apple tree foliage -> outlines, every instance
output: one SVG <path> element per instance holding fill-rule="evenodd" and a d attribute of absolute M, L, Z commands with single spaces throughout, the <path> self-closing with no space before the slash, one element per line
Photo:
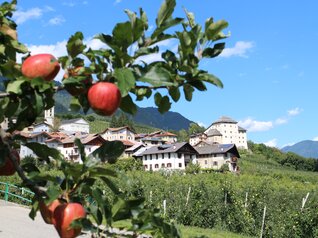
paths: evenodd
<path fill-rule="evenodd" d="M 164 0 L 156 17 L 154 30 L 149 31 L 148 18 L 145 12 L 140 8 L 138 13 L 125 9 L 128 20 L 115 25 L 111 34 L 98 34 L 94 37 L 103 43 L 104 47 L 96 50 L 85 45 L 83 32 L 77 32 L 70 36 L 66 46 L 67 54 L 58 59 L 64 70 L 82 67 L 79 73 L 63 79 L 62 85 L 58 87 L 52 82 L 47 82 L 41 78 L 29 79 L 21 75 L 21 63 L 17 63 L 17 53 L 27 57 L 29 53 L 27 47 L 5 31 L 0 31 L 0 76 L 4 78 L 5 91 L 0 94 L 0 121 L 9 120 L 9 128 L 1 132 L 0 145 L 0 167 L 8 156 L 13 162 L 21 181 L 21 186 L 30 188 L 35 194 L 30 215 L 34 219 L 40 199 L 48 203 L 57 198 L 70 202 L 75 201 L 82 203 L 90 216 L 75 223 L 89 229 L 99 232 L 97 226 L 105 223 L 109 226 L 115 221 L 129 219 L 131 223 L 130 230 L 137 232 L 151 231 L 154 236 L 163 237 L 180 237 L 179 233 L 175 226 L 164 219 L 158 209 L 145 207 L 143 198 L 127 197 L 112 179 L 118 176 L 116 172 L 104 166 L 103 163 L 114 163 L 124 150 L 123 144 L 118 141 L 107 142 L 91 154 L 87 156 L 79 139 L 75 141 L 79 151 L 81 163 L 74 163 L 64 160 L 58 150 L 46 146 L 35 142 L 29 143 L 15 132 L 33 124 L 43 111 L 54 106 L 54 94 L 60 90 L 89 88 L 91 84 L 84 84 L 83 80 L 89 75 L 93 76 L 94 82 L 101 81 L 111 82 L 117 85 L 122 95 L 120 110 L 134 115 L 137 109 L 135 102 L 153 97 L 159 111 L 163 113 L 169 110 L 172 102 L 179 102 L 182 89 L 186 100 L 191 101 L 194 90 L 205 91 L 207 82 L 221 88 L 223 84 L 217 77 L 206 71 L 199 68 L 200 61 L 204 58 L 213 58 L 219 55 L 225 47 L 225 42 L 218 42 L 227 37 L 222 31 L 229 25 L 225 20 L 214 21 L 212 17 L 207 19 L 203 27 L 195 21 L 194 14 L 186 10 L 184 18 L 174 17 L 173 13 L 176 5 L 176 0 Z M 19 144 L 24 144 L 36 154 L 39 160 L 54 164 L 62 173 L 58 177 L 50 175 L 47 171 L 41 171 L 35 164 L 27 163 L 21 167 L 10 151 L 19 148 Z M 14 0 L 0 4 L 0 24 L 13 32 L 18 27 L 11 17 L 18 3 Z M 86 93 L 73 96 L 70 107 L 74 111 L 82 110 L 86 113 L 90 108 Z M 114 201 L 108 201 L 103 191 L 94 185 L 98 182 L 103 182 L 114 194 Z M 171 39 L 178 44 L 177 51 L 160 48 L 161 42 Z M 160 54 L 161 59 L 149 63 L 142 59 L 153 54 Z"/>

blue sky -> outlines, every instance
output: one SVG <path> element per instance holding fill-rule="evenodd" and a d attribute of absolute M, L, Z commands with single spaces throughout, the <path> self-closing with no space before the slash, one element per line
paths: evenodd
<path fill-rule="evenodd" d="M 317 111 L 318 69 L 318 18 L 317 14 L 318 4 L 317 0 L 295 1 L 278 1 L 230 0 L 226 1 L 180 0 L 177 4 L 176 11 L 174 15 L 184 17 L 182 6 L 195 14 L 197 22 L 203 24 L 208 17 L 212 17 L 216 20 L 226 19 L 229 23 L 229 27 L 224 33 L 231 32 L 230 38 L 226 39 L 226 50 L 218 58 L 203 61 L 201 67 L 219 77 L 224 85 L 223 90 L 209 85 L 207 92 L 196 92 L 191 103 L 183 99 L 172 105 L 171 111 L 179 112 L 189 119 L 205 126 L 209 125 L 223 115 L 228 116 L 238 121 L 241 126 L 248 130 L 248 138 L 256 143 L 264 143 L 271 146 L 280 147 L 298 142 L 305 139 L 318 140 L 318 115 Z M 129 0 L 62 0 L 58 1 L 48 0 L 37 1 L 25 0 L 20 0 L 14 18 L 18 25 L 19 40 L 27 45 L 33 54 L 37 53 L 50 52 L 57 56 L 65 55 L 65 43 L 68 38 L 77 31 L 82 31 L 88 44 L 93 47 L 99 47 L 100 43 L 91 39 L 97 33 L 110 33 L 116 23 L 127 19 L 124 9 L 136 11 L 141 7 L 146 11 L 150 22 L 150 29 L 154 24 L 157 11 L 163 1 Z M 141 106 L 154 106 L 153 99 L 137 104 Z M 167 41 L 166 47 L 173 49 L 176 44 L 172 41 Z"/>

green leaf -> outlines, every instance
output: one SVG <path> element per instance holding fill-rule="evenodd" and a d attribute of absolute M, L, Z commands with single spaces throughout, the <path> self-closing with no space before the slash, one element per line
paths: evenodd
<path fill-rule="evenodd" d="M 156 39 L 156 40 L 152 42 L 152 44 L 161 41 L 171 38 L 175 37 L 174 36 L 166 34 L 162 34 L 163 32 L 169 28 L 170 28 L 179 24 L 185 19 L 181 18 L 175 18 L 173 19 L 169 19 L 164 22 L 161 26 L 155 29 L 151 36 L 151 39 Z"/>
<path fill-rule="evenodd" d="M 25 146 L 26 146 L 32 150 L 39 158 L 44 159 L 48 161 L 49 161 L 49 157 L 51 157 L 57 160 L 61 159 L 61 155 L 59 151 L 59 150 L 52 148 L 48 147 L 47 145 L 41 144 L 34 142 L 29 142 L 31 143 L 26 143 Z"/>
<path fill-rule="evenodd" d="M 121 49 L 121 51 L 125 52 L 129 46 L 133 43 L 133 35 L 131 23 L 127 21 L 128 22 L 120 23 L 116 24 L 116 25 L 114 28 L 112 33 L 113 35 L 112 39 L 112 43 L 116 45 L 117 47 Z"/>
<path fill-rule="evenodd" d="M 80 158 L 83 163 L 85 163 L 86 159 L 85 147 L 84 146 L 81 142 L 82 141 L 78 138 L 77 137 L 74 141 L 75 145 L 78 147 Z"/>
<path fill-rule="evenodd" d="M 121 110 L 127 113 L 131 114 L 135 114 L 137 111 L 137 107 L 135 103 L 133 101 L 130 95 L 128 94 L 124 97 L 122 97 L 120 107 Z"/>
<path fill-rule="evenodd" d="M 160 103 L 162 99 L 162 95 L 158 92 L 154 95 L 154 98 L 156 106 L 158 106 L 159 108 L 160 104 Z"/>
<path fill-rule="evenodd" d="M 14 101 L 10 100 L 7 107 L 5 109 L 4 115 L 9 118 L 10 118 L 15 114 L 19 107 L 20 103 L 19 101 Z"/>
<path fill-rule="evenodd" d="M 101 167 L 98 167 L 94 166 L 96 167 L 92 167 L 88 169 L 89 172 L 91 177 L 95 177 L 108 176 L 117 177 L 117 173 L 114 170 Z"/>
<path fill-rule="evenodd" d="M 174 0 L 165 0 L 162 4 L 159 10 L 156 20 L 156 25 L 159 27 L 166 21 L 170 18 L 171 18 L 173 12 L 176 5 L 176 1 Z"/>
<path fill-rule="evenodd" d="M 113 182 L 113 181 L 106 177 L 100 177 L 100 178 L 111 190 L 115 195 L 117 195 L 121 194 L 120 190 L 119 189 L 116 184 L 116 183 Z"/>
<path fill-rule="evenodd" d="M 83 52 L 83 51 L 86 47 L 83 43 L 83 33 L 81 32 L 76 32 L 75 34 L 70 37 L 66 45 L 68 54 L 73 58 L 74 58 Z"/>
<path fill-rule="evenodd" d="M 166 96 L 162 97 L 160 93 L 158 92 L 154 95 L 155 103 L 158 107 L 158 111 L 163 114 L 164 113 L 168 111 L 169 111 L 169 110 L 171 106 L 171 104 L 168 96 Z"/>
<path fill-rule="evenodd" d="M 192 28 L 196 25 L 195 21 L 195 17 L 193 13 L 192 12 L 188 12 L 187 9 L 184 8 L 184 10 L 186 14 L 187 18 L 189 22 L 190 27 L 192 27 Z"/>
<path fill-rule="evenodd" d="M 33 221 L 36 216 L 39 205 L 39 202 L 34 198 L 32 199 L 33 201 L 32 207 L 30 211 L 29 216 Z"/>
<path fill-rule="evenodd" d="M 192 99 L 192 95 L 194 91 L 193 87 L 189 84 L 185 84 L 183 87 L 184 92 L 186 100 L 189 101 L 193 100 Z"/>
<path fill-rule="evenodd" d="M 188 83 L 197 89 L 201 91 L 206 91 L 207 89 L 204 83 L 200 80 L 195 79 L 193 80 L 189 80 Z"/>
<path fill-rule="evenodd" d="M 135 78 L 131 70 L 127 68 L 116 68 L 114 71 L 114 76 L 116 77 L 117 81 L 118 88 L 120 89 L 122 97 L 125 97 L 128 93 L 135 85 Z"/>
<path fill-rule="evenodd" d="M 81 105 L 79 101 L 76 97 L 72 97 L 70 103 L 70 108 L 72 112 L 76 112 L 80 111 L 81 107 Z"/>
<path fill-rule="evenodd" d="M 17 80 L 13 81 L 10 81 L 8 85 L 7 84 L 7 89 L 5 90 L 9 93 L 20 94 L 22 94 L 21 86 L 25 83 L 25 80 Z"/>
<path fill-rule="evenodd" d="M 222 30 L 228 27 L 228 22 L 227 22 L 224 20 L 220 20 L 214 23 L 213 20 L 212 21 L 208 21 L 206 22 L 206 26 L 205 33 L 208 40 L 216 41 L 217 40 L 225 38 L 223 36 L 227 37 L 222 33 Z"/>
<path fill-rule="evenodd" d="M 163 96 L 165 97 L 162 97 L 159 107 L 158 106 L 158 111 L 162 114 L 170 110 L 171 106 L 171 104 L 170 100 L 168 96 Z"/>
<path fill-rule="evenodd" d="M 97 149 L 91 154 L 94 158 L 98 159 L 104 162 L 107 161 L 110 163 L 114 163 L 119 156 L 121 156 L 124 151 L 125 147 L 123 143 L 120 141 L 108 141 L 104 142 L 102 146 L 101 146 Z"/>
<path fill-rule="evenodd" d="M 178 87 L 170 87 L 169 90 L 169 94 L 174 101 L 177 102 L 180 98 L 180 91 Z"/>
<path fill-rule="evenodd" d="M 223 84 L 219 78 L 211 74 L 207 73 L 202 73 L 204 74 L 200 74 L 198 78 L 199 79 L 203 81 L 205 81 L 214 85 L 220 88 L 223 88 Z"/>
<path fill-rule="evenodd" d="M 172 81 L 172 76 L 170 72 L 166 69 L 160 65 L 156 64 L 154 66 L 150 66 L 152 67 L 138 80 L 140 81 L 149 83 L 154 86 L 177 86 L 175 82 Z"/>
<path fill-rule="evenodd" d="M 219 55 L 220 54 L 221 54 L 225 47 L 225 43 L 217 43 L 219 44 L 215 44 L 213 48 L 210 47 L 205 49 L 204 50 L 202 54 L 203 57 L 209 58 L 213 58 Z"/>

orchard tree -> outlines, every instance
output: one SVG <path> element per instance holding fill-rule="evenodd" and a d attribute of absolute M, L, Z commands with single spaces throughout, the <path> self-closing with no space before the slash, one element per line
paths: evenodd
<path fill-rule="evenodd" d="M 227 37 L 222 31 L 229 25 L 225 20 L 215 21 L 211 17 L 206 20 L 204 27 L 196 23 L 194 14 L 184 9 L 185 18 L 174 17 L 173 13 L 176 5 L 176 0 L 164 0 L 156 16 L 154 30 L 149 32 L 147 14 L 140 8 L 138 13 L 129 10 L 125 10 L 129 20 L 115 24 L 111 34 L 98 34 L 94 37 L 104 43 L 105 47 L 95 50 L 85 45 L 83 33 L 77 32 L 70 36 L 66 45 L 67 55 L 57 58 L 50 54 L 31 55 L 26 46 L 17 39 L 17 24 L 11 18 L 18 2 L 14 0 L 0 4 L 0 76 L 4 78 L 5 91 L 0 94 L 0 121 L 8 120 L 8 127 L 5 131 L 1 128 L 0 149 L 0 175 L 8 175 L 16 172 L 21 179 L 21 186 L 31 189 L 34 195 L 30 217 L 34 218 L 39 208 L 45 221 L 53 224 L 61 237 L 77 237 L 83 227 L 96 233 L 107 232 L 100 230 L 99 225 L 111 226 L 114 221 L 130 219 L 131 223 L 129 230 L 140 233 L 150 231 L 154 237 L 180 237 L 179 233 L 175 226 L 161 216 L 160 210 L 144 205 L 144 198 L 131 197 L 119 188 L 114 179 L 119 175 L 109 167 L 105 167 L 105 163 L 114 163 L 124 150 L 123 144 L 118 141 L 108 141 L 90 155 L 85 154 L 84 148 L 79 139 L 74 140 L 80 155 L 81 163 L 73 163 L 64 159 L 58 150 L 36 143 L 27 143 L 17 132 L 33 124 L 43 111 L 55 106 L 54 95 L 58 90 L 65 90 L 73 96 L 69 108 L 74 111 L 82 110 L 86 113 L 91 108 L 98 114 L 109 116 L 119 108 L 126 113 L 135 114 L 137 109 L 136 102 L 153 97 L 160 113 L 168 112 L 172 102 L 178 102 L 183 91 L 186 100 L 191 102 L 194 90 L 205 91 L 207 83 L 222 87 L 221 81 L 215 76 L 199 67 L 200 60 L 204 58 L 213 58 L 219 55 L 225 47 L 225 42 L 218 42 Z M 18 151 L 21 144 L 27 146 L 37 155 L 37 159 L 53 165 L 61 172 L 60 176 L 53 176 L 47 171 L 40 170 L 34 163 L 24 163 L 20 167 Z M 160 49 L 160 42 L 171 39 L 178 42 L 177 52 L 167 49 Z M 60 86 L 56 87 L 53 79 L 61 67 L 66 73 Z M 158 61 L 144 62 L 140 58 L 151 54 L 160 54 L 162 59 Z M 112 193 L 111 198 L 105 193 L 101 183 Z M 17 54 L 23 54 L 22 63 L 17 62 Z"/>

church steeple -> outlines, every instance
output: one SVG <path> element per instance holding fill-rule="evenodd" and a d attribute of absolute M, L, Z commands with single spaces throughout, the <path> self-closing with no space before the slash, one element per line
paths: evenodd
<path fill-rule="evenodd" d="M 44 121 L 50 125 L 53 126 L 54 120 L 54 105 L 53 107 L 49 109 L 44 111 Z"/>

